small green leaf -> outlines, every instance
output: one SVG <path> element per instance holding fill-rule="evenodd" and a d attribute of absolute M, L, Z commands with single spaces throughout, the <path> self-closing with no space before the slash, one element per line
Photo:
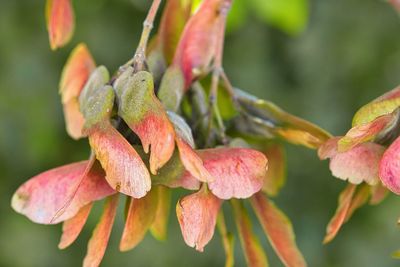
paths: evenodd
<path fill-rule="evenodd" d="M 243 1 L 239 0 L 240 1 L 233 1 L 232 6 L 229 12 L 227 19 L 227 32 L 230 32 L 238 29 L 242 27 L 246 21 L 248 14 L 247 1 Z"/>
<path fill-rule="evenodd" d="M 258 17 L 266 22 L 271 24 L 290 34 L 297 34 L 303 31 L 308 21 L 309 12 L 308 7 L 309 5 L 308 0 L 251 0 L 249 2 L 256 13 Z"/>

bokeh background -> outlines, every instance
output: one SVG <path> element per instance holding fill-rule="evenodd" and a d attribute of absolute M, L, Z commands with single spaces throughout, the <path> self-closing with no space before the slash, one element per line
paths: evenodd
<path fill-rule="evenodd" d="M 82 235 L 73 246 L 64 251 L 56 249 L 62 226 L 46 226 L 34 224 L 10 209 L 10 199 L 16 188 L 30 177 L 46 169 L 86 158 L 89 152 L 86 140 L 75 142 L 68 137 L 65 131 L 58 87 L 61 69 L 71 49 L 81 40 L 87 43 L 98 64 L 104 64 L 114 71 L 131 56 L 138 41 L 148 1 L 144 0 L 96 0 L 74 1 L 77 21 L 77 28 L 71 44 L 56 52 L 50 52 L 44 18 L 44 0 L 0 0 L 0 266 L 21 267 L 42 266 L 79 266 L 86 252 L 86 243 L 96 222 L 101 205 L 92 213 Z M 350 126 L 353 113 L 365 103 L 400 84 L 400 17 L 386 1 L 373 0 L 235 0 L 227 34 L 224 63 L 226 71 L 235 85 L 276 103 L 287 110 L 319 125 L 336 135 L 343 134 Z M 390 253 L 400 247 L 400 230 L 396 225 L 400 204 L 400 198 L 392 195 L 379 206 L 366 206 L 359 210 L 330 245 L 322 245 L 325 228 L 336 207 L 337 195 L 346 184 L 330 175 L 327 162 L 319 161 L 315 152 L 301 147 L 288 145 L 288 183 L 275 201 L 293 221 L 298 243 L 310 266 L 325 267 L 380 267 L 399 266 L 400 262 L 390 258 Z M 141 245 L 132 251 L 125 253 L 118 252 L 118 244 L 123 225 L 122 216 L 118 217 L 102 266 L 224 266 L 224 253 L 217 233 L 203 254 L 185 246 L 174 214 L 171 215 L 168 241 L 160 243 L 148 235 Z M 271 266 L 282 266 L 264 237 L 259 224 L 253 224 L 268 254 Z M 236 266 L 246 266 L 237 241 L 236 242 Z"/>

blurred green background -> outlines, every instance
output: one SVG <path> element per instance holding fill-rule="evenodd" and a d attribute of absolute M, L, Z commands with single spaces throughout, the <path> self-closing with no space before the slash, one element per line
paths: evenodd
<path fill-rule="evenodd" d="M 98 64 L 103 64 L 114 70 L 131 56 L 138 41 L 148 1 L 122 0 L 95 0 L 75 1 L 77 28 L 71 44 L 56 52 L 50 52 L 44 20 L 44 0 L 0 0 L 0 240 L 0 266 L 79 266 L 86 252 L 86 243 L 96 222 L 101 203 L 90 217 L 82 235 L 74 245 L 65 251 L 56 249 L 62 227 L 37 225 L 12 211 L 9 204 L 13 191 L 30 177 L 49 168 L 87 158 L 89 153 L 87 141 L 74 142 L 66 135 L 58 90 L 60 72 L 71 49 L 81 40 L 87 43 Z M 235 0 L 226 41 L 224 63 L 226 71 L 235 85 L 276 103 L 290 112 L 310 120 L 336 135 L 343 134 L 350 126 L 352 115 L 360 106 L 400 83 L 400 18 L 387 2 L 376 0 L 312 0 L 307 4 L 306 0 Z M 370 206 L 360 209 L 330 245 L 322 246 L 326 226 L 336 207 L 337 195 L 346 184 L 330 175 L 327 162 L 318 161 L 315 151 L 288 145 L 288 182 L 276 201 L 293 221 L 299 246 L 311 267 L 399 266 L 400 262 L 390 258 L 391 252 L 400 247 L 400 232 L 396 224 L 399 213 L 400 198 L 391 195 L 380 206 Z M 118 244 L 123 225 L 122 216 L 118 217 L 102 266 L 224 266 L 224 252 L 217 234 L 202 254 L 184 245 L 175 215 L 171 215 L 168 241 L 159 243 L 148 235 L 142 244 L 131 252 L 123 253 L 118 252 Z M 258 224 L 253 225 L 268 253 L 271 266 L 282 266 L 264 237 Z M 243 256 L 236 241 L 236 266 L 245 266 Z"/>

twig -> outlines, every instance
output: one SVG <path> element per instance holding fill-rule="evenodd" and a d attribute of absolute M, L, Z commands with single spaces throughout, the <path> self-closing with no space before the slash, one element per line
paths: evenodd
<path fill-rule="evenodd" d="M 152 28 L 153 30 L 153 25 L 155 17 L 160 5 L 161 1 L 162 0 L 153 0 L 152 4 L 145 20 L 143 24 L 143 29 L 139 43 L 137 49 L 133 58 L 133 63 L 136 71 L 137 70 L 143 70 L 145 67 L 146 55 L 146 51 L 147 45 Z"/>
<path fill-rule="evenodd" d="M 143 28 L 139 43 L 134 55 L 133 58 L 119 68 L 119 70 L 115 77 L 111 80 L 115 80 L 128 66 L 134 66 L 135 71 L 144 70 L 146 69 L 146 50 L 151 31 L 153 28 L 154 20 L 162 0 L 153 0 L 152 4 L 149 10 L 145 20 L 143 23 Z"/>
<path fill-rule="evenodd" d="M 225 127 L 217 105 L 217 94 L 220 76 L 224 72 L 222 66 L 223 51 L 224 43 L 224 39 L 226 24 L 226 20 L 232 1 L 230 0 L 225 0 L 221 5 L 219 10 L 219 14 L 217 38 L 213 70 L 212 77 L 209 100 L 210 102 L 210 110 L 209 117 L 210 115 L 209 126 L 209 130 L 211 129 L 212 117 L 215 115 L 219 129 L 222 141 L 225 145 L 227 142 L 227 138 L 225 132 Z"/>

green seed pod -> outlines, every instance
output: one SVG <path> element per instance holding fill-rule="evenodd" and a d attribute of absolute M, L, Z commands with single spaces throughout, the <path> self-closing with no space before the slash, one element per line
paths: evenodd
<path fill-rule="evenodd" d="M 161 82 L 159 91 L 158 96 L 161 101 L 166 109 L 176 112 L 179 108 L 184 91 L 184 79 L 183 74 L 179 68 L 173 66 L 168 68 L 163 77 Z"/>
<path fill-rule="evenodd" d="M 82 111 L 83 109 L 84 104 L 85 105 L 88 98 L 95 93 L 95 92 L 109 81 L 110 77 L 108 70 L 103 66 L 99 66 L 92 72 L 81 93 L 79 98 L 80 108 Z"/>
<path fill-rule="evenodd" d="M 100 88 L 91 95 L 86 98 L 85 104 L 82 108 L 82 112 L 85 118 L 85 122 L 84 129 L 88 130 L 92 128 L 93 126 L 98 125 L 102 122 L 109 119 L 113 108 L 115 95 L 112 87 L 108 85 L 104 85 L 104 86 Z"/>

